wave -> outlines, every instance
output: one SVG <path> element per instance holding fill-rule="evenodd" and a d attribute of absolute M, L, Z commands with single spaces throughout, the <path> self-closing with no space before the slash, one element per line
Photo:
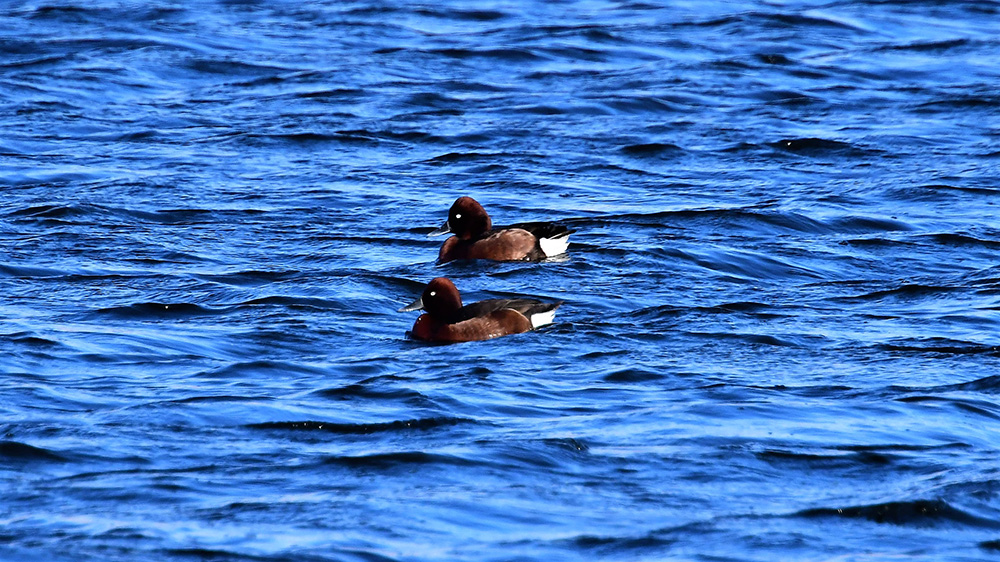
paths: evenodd
<path fill-rule="evenodd" d="M 834 508 L 817 508 L 800 511 L 794 516 L 812 519 L 831 518 L 863 519 L 879 523 L 884 523 L 902 526 L 921 526 L 951 524 L 991 529 L 1000 529 L 1000 522 L 971 514 L 955 507 L 943 500 L 924 500 L 893 502 L 869 505 Z"/>
<path fill-rule="evenodd" d="M 234 550 L 229 550 L 218 548 L 190 547 L 192 548 L 165 548 L 160 552 L 172 558 L 178 557 L 184 560 L 199 560 L 207 562 L 212 561 L 243 562 L 283 562 L 290 559 L 246 554 L 242 554 Z"/>
<path fill-rule="evenodd" d="M 291 373 L 307 375 L 321 375 L 326 374 L 325 370 L 296 363 L 267 360 L 241 362 L 210 370 L 200 372 L 197 376 L 217 378 L 232 378 L 254 376 L 287 375 Z"/>
<path fill-rule="evenodd" d="M 678 542 L 678 538 L 658 536 L 655 532 L 641 536 L 623 537 L 615 537 L 588 535 L 583 535 L 575 538 L 572 542 L 577 549 L 589 551 L 595 550 L 610 555 L 639 550 L 652 549 L 659 551 Z"/>
<path fill-rule="evenodd" d="M 883 217 L 873 217 L 857 215 L 848 216 L 832 219 L 827 222 L 833 232 L 850 234 L 863 233 L 904 232 L 917 230 L 916 227 L 900 219 Z"/>
<path fill-rule="evenodd" d="M 254 76 L 271 75 L 298 71 L 299 69 L 275 65 L 250 62 L 243 60 L 237 60 L 195 57 L 187 59 L 185 63 L 188 68 L 199 73 L 214 74 L 230 76 L 243 76 L 250 75 Z"/>
<path fill-rule="evenodd" d="M 881 46 L 876 50 L 887 51 L 905 51 L 928 52 L 941 52 L 961 47 L 969 46 L 973 41 L 966 38 L 959 38 L 957 39 L 930 41 L 920 41 L 904 44 L 896 44 Z"/>
<path fill-rule="evenodd" d="M 364 97 L 366 93 L 364 89 L 345 87 L 329 88 L 294 93 L 294 96 L 305 99 L 330 100 L 334 100 L 339 101 L 348 99 L 352 99 Z"/>
<path fill-rule="evenodd" d="M 1000 102 L 1000 96 L 990 95 L 961 95 L 935 99 L 921 104 L 917 107 L 917 111 L 925 112 L 952 111 L 958 109 L 964 109 L 966 110 L 977 109 L 987 110 L 983 112 L 993 113 Z"/>
<path fill-rule="evenodd" d="M 644 143 L 625 146 L 621 149 L 623 153 L 630 156 L 643 158 L 656 157 L 658 158 L 680 156 L 686 152 L 684 149 L 676 145 L 668 143 Z"/>
<path fill-rule="evenodd" d="M 691 314 L 741 314 L 760 319 L 771 319 L 784 317 L 787 315 L 776 311 L 777 307 L 768 304 L 748 301 L 728 303 L 712 306 L 688 306 L 662 305 L 642 308 L 629 312 L 628 316 L 637 321 L 645 322 L 659 320 L 670 319 Z"/>
<path fill-rule="evenodd" d="M 253 287 L 294 279 L 302 272 L 295 270 L 246 270 L 231 273 L 215 274 L 195 274 L 194 277 L 206 281 L 244 287 L 248 286 Z M 265 299 L 259 299 L 256 301 L 249 301 L 243 304 L 259 304 L 259 301 Z"/>
<path fill-rule="evenodd" d="M 403 131 L 383 130 L 355 129 L 357 130 L 346 130 L 336 131 L 336 135 L 341 135 L 345 137 L 356 138 L 360 140 L 387 141 L 393 141 L 409 143 L 419 143 L 440 144 L 450 141 L 447 138 L 424 131 L 416 130 Z"/>
<path fill-rule="evenodd" d="M 496 153 L 487 153 L 474 151 L 472 152 L 451 152 L 439 155 L 424 162 L 432 165 L 447 164 L 457 162 L 480 162 L 491 163 L 502 160 L 533 158 L 543 159 L 546 156 L 542 154 L 515 154 L 502 152 Z"/>
<path fill-rule="evenodd" d="M 926 235 L 927 238 L 940 245 L 956 248 L 978 248 L 990 250 L 996 250 L 1000 249 L 1000 240 L 981 238 L 969 234 L 961 233 L 940 233 Z"/>
<path fill-rule="evenodd" d="M 20 463 L 37 461 L 56 462 L 64 462 L 69 459 L 54 451 L 26 444 L 18 441 L 5 440 L 0 442 L 0 464 L 11 463 Z"/>
<path fill-rule="evenodd" d="M 529 104 L 521 104 L 512 106 L 504 109 L 504 111 L 517 114 L 544 115 L 568 115 L 591 116 L 604 116 L 613 114 L 614 112 L 601 104 L 578 102 L 565 102 L 563 103 Z"/>
<path fill-rule="evenodd" d="M 897 398 L 896 401 L 907 403 L 918 403 L 935 402 L 952 406 L 960 410 L 971 414 L 988 418 L 995 421 L 1000 420 L 1000 406 L 994 403 L 981 400 L 973 400 L 942 396 L 915 395 Z"/>
<path fill-rule="evenodd" d="M 695 521 L 676 526 L 621 536 L 603 536 L 591 534 L 579 535 L 568 540 L 571 547 L 582 550 L 587 551 L 590 556 L 594 556 L 593 550 L 602 555 L 606 554 L 610 558 L 616 558 L 622 554 L 639 554 L 630 552 L 651 549 L 655 552 L 651 559 L 660 559 L 671 557 L 662 555 L 665 550 L 676 543 L 694 537 L 705 537 L 719 530 L 713 523 L 706 521 Z"/>
<path fill-rule="evenodd" d="M 826 277 L 823 273 L 804 266 L 766 255 L 732 250 L 716 250 L 698 251 L 673 248 L 653 251 L 666 257 L 687 261 L 705 269 L 729 276 L 735 279 L 749 280 L 798 278 L 803 279 L 822 279 Z"/>
<path fill-rule="evenodd" d="M 892 464 L 898 460 L 897 456 L 878 451 L 858 451 L 831 454 L 809 453 L 771 449 L 756 453 L 757 458 L 774 465 L 802 465 L 807 470 L 824 469 L 828 470 L 859 469 L 866 469 L 870 467 L 883 467 Z"/>
<path fill-rule="evenodd" d="M 20 333 L 6 334 L 4 336 L 8 337 L 14 342 L 38 349 L 44 349 L 62 347 L 66 347 L 63 343 L 36 335 L 32 332 L 18 332 Z"/>
<path fill-rule="evenodd" d="M 240 304 L 241 307 L 269 305 L 275 305 L 295 309 L 326 310 L 353 310 L 354 305 L 345 304 L 343 301 L 333 301 L 326 299 L 306 297 L 274 296 L 268 296 L 246 301 Z"/>
<path fill-rule="evenodd" d="M 943 184 L 927 184 L 919 186 L 921 189 L 934 192 L 954 192 L 958 194 L 973 194 L 995 196 L 1000 194 L 1000 187 L 984 185 L 965 185 Z"/>
<path fill-rule="evenodd" d="M 625 368 L 627 369 L 617 370 L 602 377 L 603 381 L 618 383 L 639 383 L 662 379 L 666 376 L 647 369 L 635 368 Z"/>
<path fill-rule="evenodd" d="M 594 459 L 589 453 L 590 448 L 585 441 L 573 438 L 542 438 L 518 442 L 502 441 L 480 441 L 479 445 L 487 450 L 489 454 L 485 459 L 490 459 L 498 466 L 516 467 L 532 469 L 541 469 L 563 473 L 571 472 L 593 463 Z"/>
<path fill-rule="evenodd" d="M 427 53 L 457 59 L 482 58 L 510 62 L 521 63 L 543 60 L 547 59 L 534 50 L 529 48 L 440 48 L 426 50 Z"/>
<path fill-rule="evenodd" d="M 689 100 L 679 100 L 677 96 L 671 96 L 672 100 L 662 96 L 636 95 L 634 96 L 601 96 L 594 99 L 615 113 L 632 114 L 670 114 L 682 112 L 686 106 L 696 102 Z M 642 147 L 646 143 L 638 143 L 633 145 L 629 145 L 621 149 L 627 154 L 634 155 L 635 147 Z M 662 146 L 674 148 L 679 151 L 683 150 L 670 143 L 663 143 Z M 655 146 L 660 143 L 650 143 Z"/>
<path fill-rule="evenodd" d="M 341 548 L 328 546 L 324 547 L 322 555 L 301 554 L 294 551 L 286 553 L 258 553 L 256 549 L 247 549 L 255 553 L 240 552 L 238 547 L 228 548 L 193 547 L 177 547 L 157 549 L 151 553 L 145 550 L 132 553 L 122 547 L 119 554 L 130 553 L 129 560 L 160 558 L 165 555 L 168 560 L 175 560 L 187 562 L 327 562 L 334 560 L 341 562 L 397 562 L 398 558 L 393 558 L 386 554 L 384 549 Z M 102 539 L 123 542 L 121 537 L 102 537 Z M 130 536 L 125 537 L 133 541 L 138 537 Z M 106 555 L 102 557 L 95 557 L 94 560 L 106 559 Z M 74 557 L 73 560 L 84 560 L 79 557 Z M 147 538 L 144 534 L 141 538 Z"/>
<path fill-rule="evenodd" d="M 235 304 L 215 306 L 185 302 L 147 302 L 101 308 L 94 311 L 90 314 L 112 316 L 118 318 L 136 320 L 226 315 L 236 311 L 265 306 L 274 306 L 297 310 L 327 311 L 332 310 L 356 310 L 357 303 L 349 304 L 344 302 L 318 298 L 287 296 L 269 296 L 252 299 Z M 55 276 L 72 281 L 77 280 L 87 282 L 102 279 L 129 278 L 121 276 L 69 275 L 60 274 Z M 240 283 L 230 283 L 239 286 L 259 286 L 269 282 L 258 279 L 245 279 Z M 0 275 L 5 272 L 0 267 Z"/>
<path fill-rule="evenodd" d="M 133 209 L 86 203 L 67 205 L 51 204 L 26 207 L 8 212 L 7 216 L 23 220 L 28 219 L 48 219 L 63 222 L 82 222 L 69 219 L 91 218 L 98 219 L 111 217 L 132 219 L 150 223 L 186 225 L 214 223 L 225 220 L 234 220 L 265 213 L 265 211 L 253 209 L 174 209 L 152 210 Z"/>
<path fill-rule="evenodd" d="M 970 391 L 988 394 L 1000 394 L 1000 375 L 990 375 L 985 377 L 966 382 L 940 386 L 929 389 L 937 392 L 958 391 Z"/>
<path fill-rule="evenodd" d="M 848 142 L 812 137 L 806 138 L 788 138 L 767 144 L 772 148 L 785 152 L 815 157 L 824 156 L 860 157 L 865 157 L 880 154 L 879 150 L 860 147 Z"/>
<path fill-rule="evenodd" d="M 392 433 L 416 431 L 425 431 L 465 424 L 476 424 L 476 421 L 468 418 L 442 417 L 435 417 L 385 422 L 363 423 L 343 423 L 316 421 L 267 422 L 251 424 L 244 426 L 251 429 L 302 432 L 328 432 L 338 434 L 359 434 L 366 435 L 376 433 Z"/>
<path fill-rule="evenodd" d="M 269 133 L 247 132 L 237 135 L 238 140 L 256 145 L 274 143 L 287 143 L 303 145 L 327 143 L 362 144 L 379 144 L 379 139 L 364 135 L 347 132 L 336 131 L 327 133 L 311 131 L 299 131 L 291 133 Z"/>
<path fill-rule="evenodd" d="M 208 395 L 204 396 L 193 396 L 164 401 L 167 403 L 181 404 L 196 403 L 201 403 L 205 402 L 212 403 L 235 402 L 249 402 L 268 401 L 273 399 L 266 396 L 250 396 L 228 395 Z"/>
<path fill-rule="evenodd" d="M 826 141 L 822 139 L 785 139 L 776 143 L 771 143 L 770 146 L 790 152 L 808 154 L 812 156 L 818 156 L 824 153 L 850 154 L 850 150 L 856 150 L 852 145 L 835 141 Z M 754 94 L 755 98 L 762 100 L 771 105 L 802 106 L 822 102 L 822 99 L 802 92 L 791 90 L 767 90 Z M 821 142 L 827 145 L 821 146 Z M 837 145 L 845 145 L 841 147 Z"/>
<path fill-rule="evenodd" d="M 53 65 L 69 60 L 72 55 L 66 54 L 58 54 L 54 55 L 44 54 L 39 55 L 35 55 L 14 60 L 0 62 L 0 68 L 13 69 L 23 69 Z M 0 41 L 0 47 L 3 47 L 5 51 L 12 54 L 18 47 L 12 46 L 7 41 Z M 68 104 L 60 104 L 66 107 L 73 107 Z M 11 51 L 6 51 L 7 47 L 13 47 Z"/>
<path fill-rule="evenodd" d="M 898 201 L 907 204 L 924 201 L 929 202 L 950 202 L 966 195 L 976 195 L 995 196 L 1000 194 L 1000 189 L 986 186 L 967 186 L 944 184 L 926 184 L 922 185 L 902 185 L 889 188 L 884 192 L 887 199 Z"/>
<path fill-rule="evenodd" d="M 979 547 L 987 550 L 991 550 L 1000 551 L 1000 540 L 991 540 L 989 541 L 983 541 L 979 543 Z"/>
<path fill-rule="evenodd" d="M 17 266 L 4 264 L 0 264 L 0 276 L 16 278 L 61 278 L 71 275 L 68 271 L 31 266 Z"/>
<path fill-rule="evenodd" d="M 137 320 L 176 317 L 208 316 L 224 314 L 232 310 L 233 307 L 213 308 L 192 303 L 179 302 L 175 303 L 146 302 L 123 306 L 104 308 L 94 311 L 98 314 L 114 316 L 120 318 Z"/>
<path fill-rule="evenodd" d="M 972 449 L 970 445 L 958 442 L 945 443 L 932 445 L 900 444 L 877 444 L 855 445 L 843 445 L 834 447 L 835 449 L 848 451 L 865 452 L 906 451 L 914 451 L 918 452 L 948 449 L 960 449 L 967 450 Z"/>
<path fill-rule="evenodd" d="M 356 456 L 329 456 L 324 459 L 323 464 L 332 465 L 338 465 L 355 469 L 363 469 L 384 470 L 402 466 L 427 465 L 454 466 L 475 466 L 482 463 L 468 460 L 458 456 L 438 453 L 431 453 L 420 451 L 403 451 L 401 452 L 379 453 Z"/>
<path fill-rule="evenodd" d="M 788 12 L 779 12 L 775 13 L 767 12 L 753 12 L 743 16 L 748 19 L 755 19 L 759 18 L 775 26 L 807 29 L 822 28 L 831 28 L 855 31 L 865 31 L 863 28 L 845 21 L 838 19 L 816 15 L 805 15 L 800 13 Z"/>
<path fill-rule="evenodd" d="M 756 346 L 767 346 L 797 348 L 807 347 L 805 343 L 796 341 L 786 338 L 780 338 L 776 336 L 768 334 L 737 333 L 729 332 L 686 332 L 689 336 L 702 339 L 725 341 L 736 341 L 749 344 Z"/>
<path fill-rule="evenodd" d="M 861 215 L 848 215 L 821 220 L 813 218 L 801 212 L 786 210 L 782 211 L 751 207 L 682 209 L 645 213 L 625 213 L 598 215 L 564 221 L 578 223 L 581 227 L 615 224 L 661 227 L 666 224 L 680 224 L 693 222 L 699 224 L 724 225 L 730 227 L 740 227 L 757 234 L 788 231 L 818 234 L 865 234 L 915 231 L 917 227 L 905 221 L 893 218 Z"/>
<path fill-rule="evenodd" d="M 478 9 L 463 9 L 451 7 L 446 9 L 435 9 L 428 6 L 418 6 L 412 9 L 415 14 L 444 19 L 463 21 L 495 21 L 507 18 L 509 14 L 500 10 Z"/>
<path fill-rule="evenodd" d="M 90 215 L 101 209 L 101 207 L 90 205 L 41 205 L 16 210 L 9 212 L 7 216 L 16 217 L 61 218 Z"/>
<path fill-rule="evenodd" d="M 67 20 L 75 24 L 89 16 L 93 18 L 95 22 L 119 21 L 160 21 L 168 18 L 172 15 L 184 13 L 181 8 L 157 6 L 138 6 L 127 9 L 119 9 L 109 6 L 82 7 L 78 5 L 51 3 L 27 9 L 26 17 L 33 19 Z"/>
<path fill-rule="evenodd" d="M 964 290 L 965 288 L 941 285 L 931 285 L 916 283 L 908 283 L 899 286 L 886 289 L 880 289 L 856 295 L 840 297 L 835 297 L 831 300 L 844 302 L 859 301 L 878 301 L 911 300 L 927 298 Z"/>
<path fill-rule="evenodd" d="M 422 402 L 430 400 L 427 396 L 415 390 L 391 386 L 390 383 L 397 381 L 404 381 L 408 379 L 395 375 L 381 375 L 364 380 L 358 383 L 314 391 L 313 394 L 327 398 L 343 400 L 355 398 L 378 399 L 402 399 L 408 401 Z"/>
<path fill-rule="evenodd" d="M 905 338 L 886 343 L 878 344 L 877 347 L 885 351 L 900 353 L 909 353 L 943 355 L 975 355 L 1000 356 L 1000 345 L 993 345 L 959 340 L 943 337 L 928 337 L 926 338 Z"/>

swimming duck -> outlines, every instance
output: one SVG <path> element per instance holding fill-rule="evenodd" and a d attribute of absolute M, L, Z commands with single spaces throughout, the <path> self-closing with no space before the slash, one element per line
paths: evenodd
<path fill-rule="evenodd" d="M 532 299 L 489 299 L 463 306 L 459 292 L 451 280 L 444 277 L 438 277 L 429 282 L 418 299 L 411 304 L 400 309 L 399 312 L 422 310 L 426 311 L 416 319 L 410 333 L 416 339 L 438 342 L 459 342 L 485 340 L 501 336 L 522 333 L 552 322 L 556 311 L 562 302 L 548 303 Z"/>
<path fill-rule="evenodd" d="M 529 222 L 494 228 L 487 212 L 474 198 L 464 196 L 458 198 L 450 208 L 448 217 L 443 226 L 432 232 L 431 236 L 449 233 L 455 234 L 445 241 L 439 252 L 438 264 L 461 259 L 485 259 L 499 261 L 536 261 L 565 253 L 569 243 L 568 237 L 574 231 L 561 224 L 549 222 Z"/>

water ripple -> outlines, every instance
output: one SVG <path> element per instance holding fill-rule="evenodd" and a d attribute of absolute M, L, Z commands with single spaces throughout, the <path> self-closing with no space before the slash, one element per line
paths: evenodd
<path fill-rule="evenodd" d="M 978 558 L 996 551 L 1000 505 L 995 472 L 1000 310 L 997 118 L 998 3 L 992 0 L 672 3 L 505 2 L 478 5 L 224 1 L 122 3 L 66 1 L 15 5 L 0 21 L 0 398 L 0 474 L 4 495 L 0 559 L 20 560 L 244 559 L 248 560 L 743 559 Z M 416 315 L 395 313 L 438 275 L 452 278 L 466 300 L 528 296 L 564 302 L 553 324 L 524 334 L 456 345 L 427 345 L 406 338 Z M 536 263 L 434 263 L 443 238 L 428 238 L 460 194 L 482 201 L 496 224 L 558 220 L 575 230 L 566 255 Z"/>

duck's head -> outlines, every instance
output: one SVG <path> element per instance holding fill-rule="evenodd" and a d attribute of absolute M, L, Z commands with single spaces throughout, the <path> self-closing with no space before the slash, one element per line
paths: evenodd
<path fill-rule="evenodd" d="M 438 277 L 429 282 L 426 286 L 420 298 L 409 305 L 398 310 L 404 312 L 418 310 L 424 310 L 432 317 L 444 321 L 449 321 L 457 318 L 463 306 L 459 292 L 451 280 L 444 277 Z"/>
<path fill-rule="evenodd" d="M 466 240 L 474 238 L 492 229 L 492 223 L 487 211 L 474 199 L 468 196 L 458 197 L 450 208 L 447 221 L 439 228 L 431 233 L 431 236 L 448 233 L 452 233 L 459 238 Z"/>

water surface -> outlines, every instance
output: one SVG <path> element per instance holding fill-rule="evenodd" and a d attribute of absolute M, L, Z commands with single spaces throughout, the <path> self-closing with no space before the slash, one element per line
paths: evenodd
<path fill-rule="evenodd" d="M 1000 550 L 1000 212 L 1000 3 L 994 1 L 668 2 L 438 2 L 75 1 L 10 3 L 0 16 L 0 413 L 0 558 L 13 561 L 156 560 L 807 560 L 990 559 Z M 468 301 L 516 294 L 565 301 L 553 326 L 487 342 L 431 347 L 405 338 L 415 315 L 395 313 L 434 276 L 452 277 Z M 434 263 L 441 240 L 426 238 L 460 194 L 481 200 L 497 223 L 559 219 L 575 229 L 568 257 L 536 264 Z"/>

